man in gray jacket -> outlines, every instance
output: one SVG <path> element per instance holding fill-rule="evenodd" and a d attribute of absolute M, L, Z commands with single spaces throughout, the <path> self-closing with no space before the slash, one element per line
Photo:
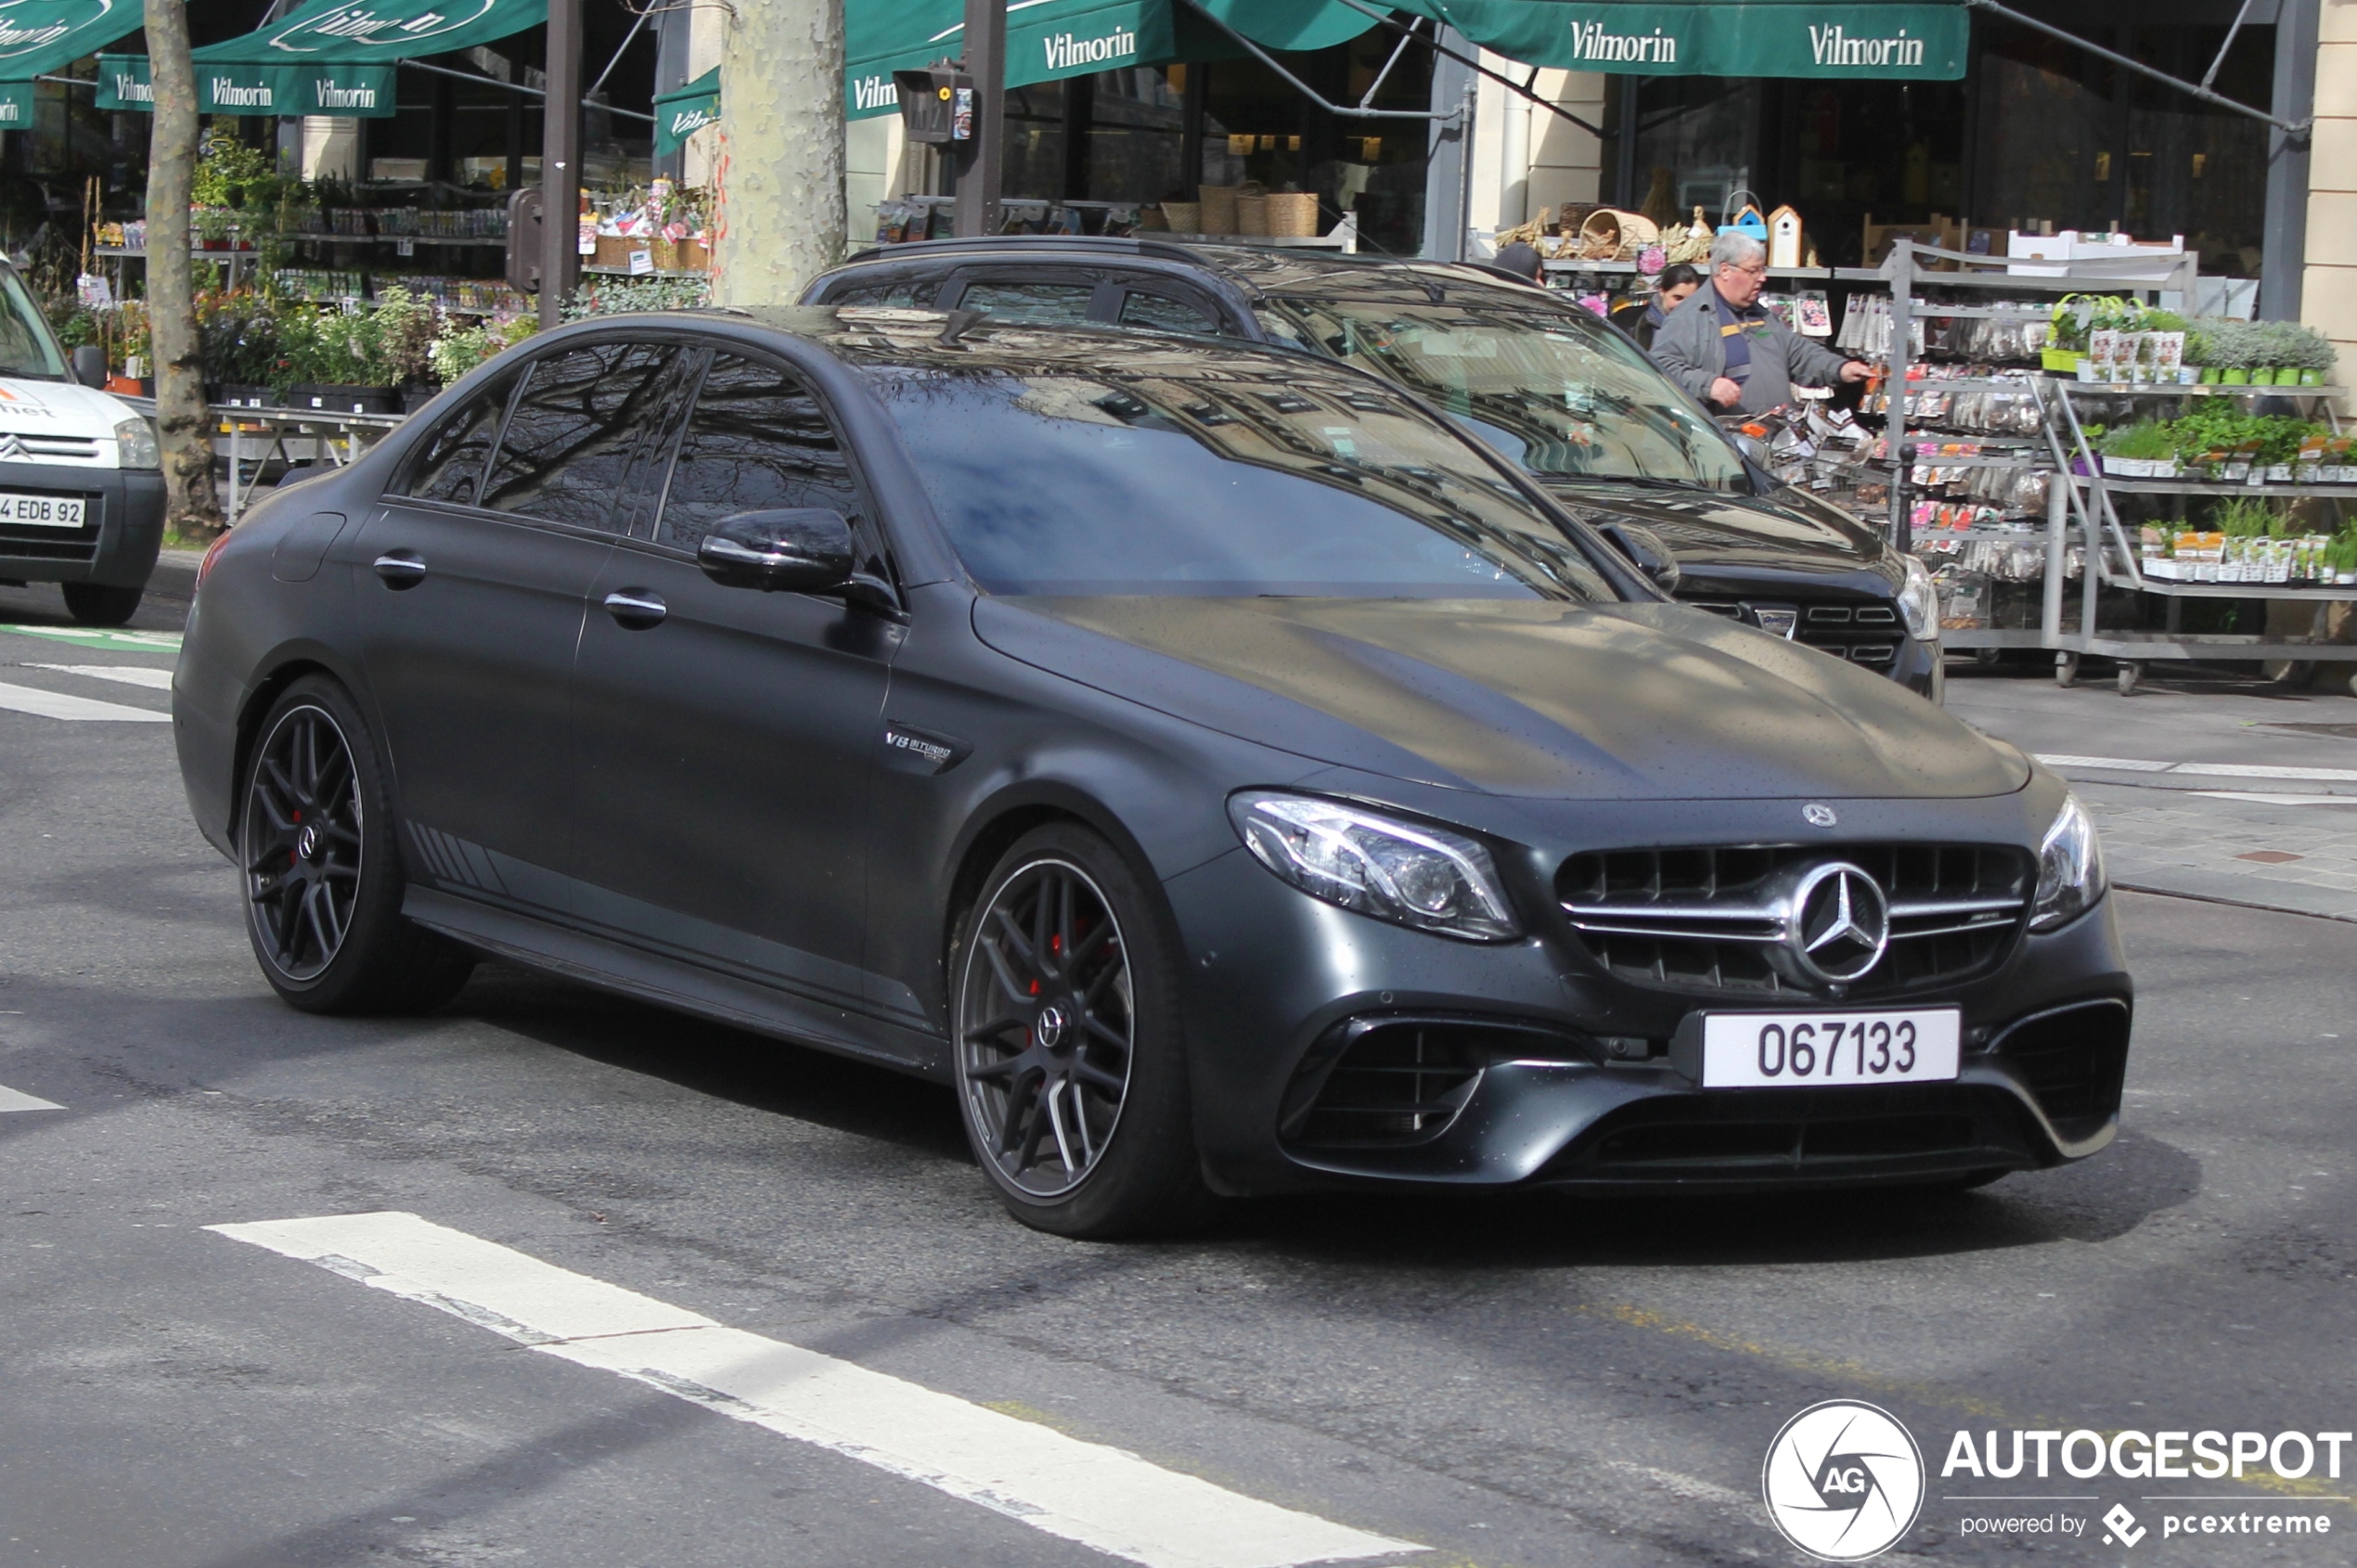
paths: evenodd
<path fill-rule="evenodd" d="M 1846 359 L 1795 333 L 1758 304 L 1767 270 L 1765 247 L 1741 233 L 1721 233 L 1711 247 L 1712 278 L 1669 315 L 1654 338 L 1650 353 L 1672 379 L 1719 413 L 1758 413 L 1793 400 L 1792 384 L 1820 386 L 1864 380 L 1871 372 L 1863 362 Z"/>

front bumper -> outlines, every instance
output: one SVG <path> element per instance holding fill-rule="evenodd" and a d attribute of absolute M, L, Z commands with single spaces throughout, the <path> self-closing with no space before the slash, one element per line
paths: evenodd
<path fill-rule="evenodd" d="M 151 574 L 160 551 L 165 508 L 164 482 L 161 471 L 58 464 L 0 462 L 0 491 L 84 498 L 89 503 L 83 528 L 74 531 L 0 523 L 0 582 L 87 582 L 111 586 L 144 586 Z"/>
<path fill-rule="evenodd" d="M 1964 1057 L 1954 1083 L 1705 1091 L 1669 1046 L 1689 1014 L 1703 1009 L 1796 1010 L 1844 1005 L 1822 998 L 1744 999 L 1628 983 L 1602 970 L 1565 922 L 1533 921 L 1537 932 L 1517 944 L 1472 945 L 1414 932 L 1322 904 L 1284 886 L 1240 849 L 1166 882 L 1189 957 L 1185 996 L 1198 1143 L 1214 1186 L 1237 1195 L 1373 1186 L 1465 1189 L 1545 1184 L 1612 1189 L 1731 1189 L 1905 1181 L 2058 1164 L 2096 1153 L 2115 1137 L 2133 996 L 2109 900 L 2060 932 L 2019 935 L 1995 966 L 1959 983 L 1849 1004 L 1863 1008 L 1958 1006 L 1964 1017 Z M 1328 1114 L 1351 1049 L 1388 1051 L 1356 1086 L 1410 1083 L 1438 1112 L 1390 1125 L 1380 1138 L 1355 1137 Z M 1989 818 L 2035 814 L 2016 798 L 1938 813 Z M 1717 807 L 1691 834 L 1720 833 L 1763 803 Z M 1842 818 L 1872 835 L 1871 813 L 1846 803 Z M 1979 842 L 2022 842 L 1985 822 Z M 1972 824 L 1949 821 L 1940 838 L 1969 837 Z"/>

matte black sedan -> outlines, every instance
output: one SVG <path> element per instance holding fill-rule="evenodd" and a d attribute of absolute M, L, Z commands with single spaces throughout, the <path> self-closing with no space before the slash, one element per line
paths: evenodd
<path fill-rule="evenodd" d="M 1539 290 L 1482 269 L 1451 264 L 1131 238 L 1000 237 L 896 245 L 865 252 L 811 282 L 805 302 L 974 310 L 1025 324 L 1094 323 L 1232 336 L 1340 359 L 1408 389 L 1489 443 L 1595 526 L 1619 533 L 1676 597 L 1876 670 L 1938 701 L 1943 688 L 1936 588 L 1926 567 L 1841 509 L 1747 463 L 1709 416 L 1622 334 L 1560 292 Z"/>
<path fill-rule="evenodd" d="M 1215 1196 L 1354 1185 L 1473 1189 L 1975 1181 L 2093 1154 L 2114 1136 L 2128 1041 L 2131 994 L 2090 822 L 2059 780 L 1878 675 L 1661 596 L 1617 553 L 1496 456 L 1386 385 L 1342 366 L 1215 340 L 1011 328 L 911 311 L 618 317 L 552 332 L 486 365 L 357 463 L 266 499 L 208 559 L 174 682 L 175 733 L 195 818 L 240 869 L 262 972 L 292 1006 L 323 1013 L 438 1006 L 484 953 L 953 1084 L 980 1166 L 1021 1219 L 1072 1235 L 1178 1224 Z"/>

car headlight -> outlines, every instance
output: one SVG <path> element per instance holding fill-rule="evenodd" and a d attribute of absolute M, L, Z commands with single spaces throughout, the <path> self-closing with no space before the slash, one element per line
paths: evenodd
<path fill-rule="evenodd" d="M 153 427 L 146 418 L 134 417 L 118 421 L 113 430 L 119 447 L 119 465 L 124 469 L 160 469 L 161 465 L 160 445 Z"/>
<path fill-rule="evenodd" d="M 1902 557 L 1904 580 L 1898 598 L 1899 609 L 1912 636 L 1919 640 L 1935 640 L 1939 632 L 1938 590 L 1931 574 L 1918 557 L 1910 554 Z"/>
<path fill-rule="evenodd" d="M 2040 851 L 2038 882 L 2031 913 L 2030 930 L 2040 932 L 2055 929 L 2087 911 L 2103 896 L 2106 886 L 2097 834 L 2093 823 L 2075 796 L 2069 796 L 2042 841 Z"/>
<path fill-rule="evenodd" d="M 1336 801 L 1264 791 L 1243 791 L 1230 799 L 1230 817 L 1249 850 L 1277 876 L 1313 896 L 1364 914 L 1427 932 L 1469 940 L 1502 940 L 1519 936 L 1520 928 L 1488 849 L 1468 838 Z"/>

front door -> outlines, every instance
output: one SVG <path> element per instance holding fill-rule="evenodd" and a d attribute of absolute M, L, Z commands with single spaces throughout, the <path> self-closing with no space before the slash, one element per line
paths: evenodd
<path fill-rule="evenodd" d="M 719 351 L 712 355 L 671 463 L 641 461 L 624 489 L 661 501 L 651 526 L 621 542 L 593 586 L 579 654 L 579 829 L 574 867 L 582 919 L 622 939 L 838 1007 L 860 1008 L 869 774 L 901 627 L 893 619 L 832 598 L 720 586 L 695 565 L 694 549 L 715 522 L 741 511 L 824 506 L 849 517 L 866 549 L 875 549 L 875 518 L 825 411 L 798 373 L 766 359 Z"/>
<path fill-rule="evenodd" d="M 616 341 L 586 345 L 538 359 L 490 388 L 453 413 L 424 443 L 365 530 L 358 600 L 364 669 L 387 746 L 406 840 L 403 846 L 408 878 L 500 904 L 550 912 L 568 904 L 561 877 L 573 803 L 571 692 L 586 594 L 613 545 L 614 503 L 648 385 L 669 348 Z"/>

